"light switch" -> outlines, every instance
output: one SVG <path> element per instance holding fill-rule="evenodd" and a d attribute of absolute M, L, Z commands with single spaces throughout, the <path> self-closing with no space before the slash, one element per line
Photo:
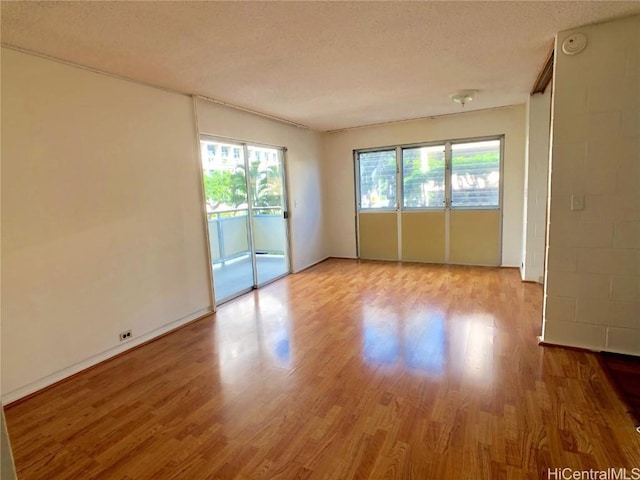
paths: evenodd
<path fill-rule="evenodd" d="M 574 194 L 571 198 L 571 210 L 574 211 L 580 211 L 584 210 L 585 206 L 584 195 L 578 195 Z"/>

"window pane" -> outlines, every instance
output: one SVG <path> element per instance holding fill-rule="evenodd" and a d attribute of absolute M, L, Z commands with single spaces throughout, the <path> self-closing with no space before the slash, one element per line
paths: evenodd
<path fill-rule="evenodd" d="M 248 146 L 249 164 L 250 196 L 255 215 L 269 215 L 278 214 L 281 209 L 283 201 L 282 196 L 283 189 L 281 165 L 278 149 Z"/>
<path fill-rule="evenodd" d="M 396 208 L 396 160 L 395 150 L 386 150 L 388 151 L 368 152 L 358 153 L 359 171 L 360 203 L 360 208 L 365 209 L 391 209 Z"/>
<path fill-rule="evenodd" d="M 210 215 L 214 212 L 223 212 L 222 216 L 236 215 L 242 210 L 247 208 L 247 195 L 244 162 L 244 158 L 231 159 L 222 156 L 224 151 L 228 152 L 233 146 L 207 140 L 201 140 L 201 145 L 204 188 L 207 211 Z"/>
<path fill-rule="evenodd" d="M 451 201 L 453 207 L 499 207 L 500 157 L 500 139 L 491 141 L 485 141 L 452 145 Z"/>
<path fill-rule="evenodd" d="M 403 208 L 444 208 L 445 190 L 445 149 L 444 145 L 403 149 Z"/>

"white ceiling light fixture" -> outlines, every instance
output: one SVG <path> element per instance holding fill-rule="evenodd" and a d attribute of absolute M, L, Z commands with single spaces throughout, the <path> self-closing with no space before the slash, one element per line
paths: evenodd
<path fill-rule="evenodd" d="M 464 107 L 465 104 L 471 102 L 478 90 L 474 89 L 469 89 L 465 90 L 461 90 L 453 93 L 448 96 L 454 102 L 458 103 Z"/>

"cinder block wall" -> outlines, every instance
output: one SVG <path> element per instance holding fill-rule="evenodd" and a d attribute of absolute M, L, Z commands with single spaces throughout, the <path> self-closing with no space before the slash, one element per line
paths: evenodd
<path fill-rule="evenodd" d="M 640 125 L 640 16 L 558 33 L 557 37 L 554 80 L 549 217 L 543 340 L 550 343 L 640 355 Z M 580 54 L 568 55 L 562 52 L 562 42 L 575 32 L 586 34 L 587 47 Z"/>

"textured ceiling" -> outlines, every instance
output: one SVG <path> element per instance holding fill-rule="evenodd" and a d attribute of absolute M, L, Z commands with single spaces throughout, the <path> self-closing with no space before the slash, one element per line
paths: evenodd
<path fill-rule="evenodd" d="M 454 90 L 470 88 L 481 90 L 466 110 L 482 109 L 524 103 L 549 50 L 555 33 L 565 29 L 640 12 L 640 2 L 585 1 L 581 2 L 161 2 L 20 2 L 2 1 L 1 22 L 1 43 L 187 93 L 195 93 L 306 125 L 321 131 L 459 112 L 461 108 L 447 98 Z"/>

